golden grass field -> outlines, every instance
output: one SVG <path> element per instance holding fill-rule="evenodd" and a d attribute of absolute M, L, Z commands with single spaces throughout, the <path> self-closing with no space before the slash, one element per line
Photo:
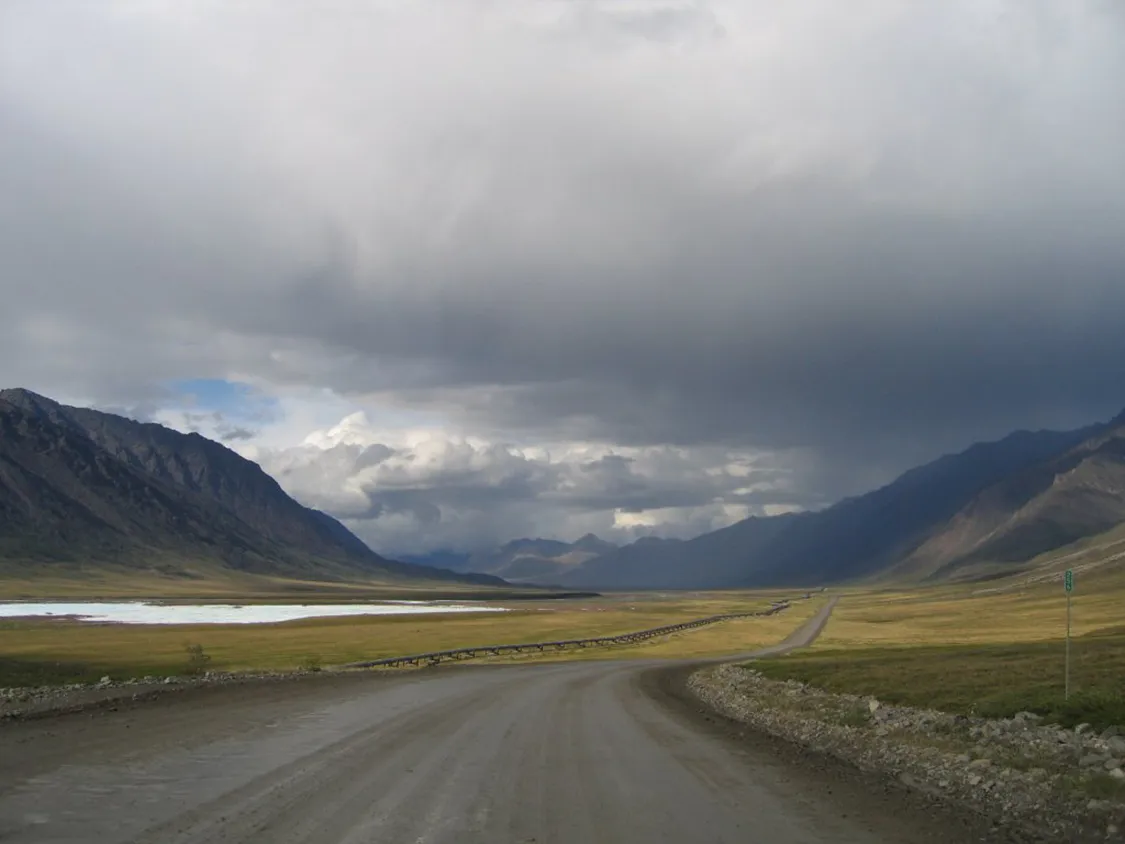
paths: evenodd
<path fill-rule="evenodd" d="M 210 658 L 207 667 L 214 670 L 289 669 L 315 664 L 326 667 L 361 660 L 469 646 L 591 637 L 644 629 L 717 614 L 764 608 L 781 593 L 736 593 L 623 596 L 596 599 L 509 603 L 513 610 L 505 613 L 432 615 L 366 616 L 313 619 L 265 625 L 122 625 L 39 619 L 0 621 L 0 686 L 93 678 L 177 674 L 188 669 L 187 645 L 199 645 Z M 811 610 L 811 602 L 799 602 L 792 610 L 774 617 L 730 621 L 629 647 L 583 651 L 583 657 L 674 656 L 741 652 L 784 638 Z"/>
<path fill-rule="evenodd" d="M 770 616 L 759 618 L 735 619 L 700 628 L 677 633 L 633 645 L 602 647 L 582 651 L 540 655 L 507 655 L 493 661 L 549 661 L 625 659 L 679 659 L 743 654 L 780 642 L 821 608 L 824 599 L 815 596 L 812 600 L 797 600 L 786 611 Z M 740 610 L 732 608 L 722 611 L 733 612 Z"/>
<path fill-rule="evenodd" d="M 983 587 L 937 587 L 907 591 L 846 591 L 814 649 L 836 649 L 842 646 L 1011 643 L 1060 639 L 1065 632 L 1066 600 L 1061 584 L 1051 582 L 1002 592 L 976 593 Z M 1077 636 L 1125 624 L 1125 588 L 1109 588 L 1107 583 L 1086 584 L 1079 576 L 1072 598 L 1072 630 Z"/>
<path fill-rule="evenodd" d="M 758 665 L 769 677 L 802 680 L 833 691 L 873 696 L 888 702 L 1003 717 L 1025 710 L 1042 713 L 1069 725 L 1086 720 L 1096 725 L 1125 724 L 1125 580 L 1115 566 L 1077 573 L 1072 599 L 1071 696 L 1065 699 L 1065 662 L 1066 596 L 1059 579 L 1030 584 L 1016 577 L 998 585 L 990 583 L 902 591 L 846 590 L 820 639 L 808 651 Z"/>

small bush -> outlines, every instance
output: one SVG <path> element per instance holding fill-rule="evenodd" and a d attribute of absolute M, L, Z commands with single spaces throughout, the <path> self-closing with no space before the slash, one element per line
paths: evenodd
<path fill-rule="evenodd" d="M 857 704 L 841 712 L 838 718 L 839 725 L 853 727 L 865 727 L 872 721 L 872 715 L 869 708 L 866 704 Z"/>
<path fill-rule="evenodd" d="M 320 672 L 322 669 L 321 661 L 319 656 L 309 656 L 301 665 L 301 669 L 311 672 Z"/>
<path fill-rule="evenodd" d="M 190 675 L 198 675 L 204 673 L 211 660 L 211 656 L 207 654 L 200 643 L 186 645 L 185 650 L 187 654 L 187 668 L 186 673 Z"/>

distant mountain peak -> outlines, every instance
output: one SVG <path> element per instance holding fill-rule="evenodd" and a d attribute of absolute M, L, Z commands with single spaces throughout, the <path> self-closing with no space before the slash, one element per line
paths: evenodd
<path fill-rule="evenodd" d="M 616 544 L 602 539 L 592 532 L 584 535 L 573 543 L 573 547 L 577 549 L 599 553 L 619 547 Z"/>
<path fill-rule="evenodd" d="M 0 390 L 0 399 L 11 404 L 27 408 L 58 408 L 62 406 L 53 400 L 25 388 L 8 388 Z"/>
<path fill-rule="evenodd" d="M 653 535 L 647 535 L 639 538 L 632 544 L 637 545 L 655 545 L 667 543 L 674 543 L 682 541 L 674 538 L 666 538 Z"/>
<path fill-rule="evenodd" d="M 1125 408 L 1121 411 L 1106 424 L 1106 428 L 1116 428 L 1125 427 Z"/>

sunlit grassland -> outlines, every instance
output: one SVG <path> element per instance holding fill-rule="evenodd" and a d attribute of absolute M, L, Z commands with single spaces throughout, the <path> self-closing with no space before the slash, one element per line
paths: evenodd
<path fill-rule="evenodd" d="M 1125 726 L 1125 627 L 1112 632 L 1088 634 L 1072 641 L 1071 695 L 1068 701 L 1064 695 L 1064 651 L 1062 642 L 1043 641 L 1006 644 L 943 646 L 933 645 L 817 650 L 753 664 L 769 678 L 801 680 L 833 692 L 869 695 L 886 702 L 992 717 L 1007 717 L 1021 711 L 1033 711 L 1069 726 L 1086 721 L 1099 728 L 1113 724 Z"/>
<path fill-rule="evenodd" d="M 739 655 L 779 643 L 817 612 L 823 605 L 824 599 L 818 596 L 810 600 L 795 601 L 786 611 L 770 616 L 730 620 L 704 627 L 680 632 L 635 644 L 594 648 L 581 651 L 541 655 L 520 654 L 498 657 L 493 661 L 551 661 L 633 659 L 684 659 Z"/>
<path fill-rule="evenodd" d="M 775 679 L 798 679 L 835 692 L 870 695 L 887 702 L 999 717 L 1025 710 L 1040 713 L 1069 726 L 1086 720 L 1096 726 L 1125 725 L 1125 578 L 1113 566 L 1078 575 L 1072 599 L 1071 696 L 1065 699 L 1066 597 L 1060 580 L 1029 584 L 1016 577 L 997 586 L 992 583 L 902 591 L 846 591 L 820 639 L 809 651 L 754 665 Z"/>
<path fill-rule="evenodd" d="M 371 616 L 308 619 L 277 624 L 211 625 L 141 625 L 93 624 L 62 620 L 0 620 L 0 686 L 45 682 L 84 681 L 106 675 L 113 677 L 181 675 L 188 667 L 187 645 L 201 645 L 212 670 L 285 670 L 312 665 L 329 666 L 383 657 L 471 646 L 593 637 L 645 629 L 722 613 L 764 609 L 778 592 L 618 596 L 600 599 L 512 603 L 510 612 L 470 614 Z M 801 616 L 790 611 L 777 617 L 720 623 L 638 647 L 636 651 L 662 656 L 717 652 L 734 653 L 761 642 L 784 637 Z M 627 655 L 624 649 L 613 652 L 618 656 Z M 800 602 L 801 613 L 810 602 Z"/>
<path fill-rule="evenodd" d="M 987 593 L 982 586 L 935 587 L 910 591 L 845 591 L 815 649 L 822 650 L 836 649 L 842 646 L 1013 643 L 1062 639 L 1065 631 L 1066 599 L 1061 583 L 1051 582 L 1022 587 L 1016 582 L 1004 591 Z M 1087 634 L 1125 623 L 1125 582 L 1108 576 L 1078 580 L 1072 598 L 1072 629 L 1075 635 Z"/>

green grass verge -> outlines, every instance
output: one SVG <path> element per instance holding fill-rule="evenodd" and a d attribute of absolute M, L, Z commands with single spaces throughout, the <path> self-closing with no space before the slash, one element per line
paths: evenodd
<path fill-rule="evenodd" d="M 1125 724 L 1125 627 L 1075 638 L 1072 643 L 1071 694 L 1068 701 L 1064 696 L 1064 647 L 1062 641 L 980 645 L 883 647 L 814 651 L 753 663 L 753 667 L 771 679 L 796 679 L 832 692 L 872 696 L 889 703 L 991 717 L 1008 717 L 1020 711 L 1031 711 L 1067 727 L 1086 722 L 1098 728 Z"/>
<path fill-rule="evenodd" d="M 100 666 L 96 664 L 80 662 L 43 661 L 24 659 L 11 659 L 0 656 L 0 688 L 8 688 L 50 686 L 77 683 L 94 683 L 109 672 L 109 666 Z"/>

